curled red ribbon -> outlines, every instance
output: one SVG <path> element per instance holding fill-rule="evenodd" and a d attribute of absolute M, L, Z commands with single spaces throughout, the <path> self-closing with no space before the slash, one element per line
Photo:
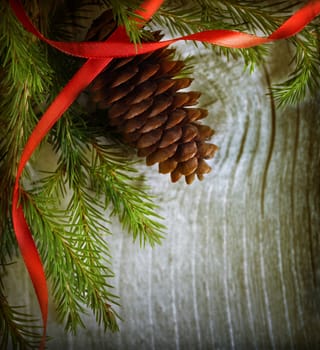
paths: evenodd
<path fill-rule="evenodd" d="M 178 38 L 152 43 L 137 45 L 130 43 L 124 28 L 120 27 L 104 42 L 60 42 L 47 39 L 36 29 L 26 14 L 20 0 L 10 0 L 10 4 L 17 17 L 26 29 L 48 44 L 67 54 L 88 59 L 62 90 L 46 111 L 31 134 L 25 146 L 18 166 L 12 200 L 12 216 L 14 228 L 19 247 L 34 287 L 40 307 L 43 321 L 43 340 L 40 348 L 44 348 L 48 311 L 48 290 L 44 270 L 41 260 L 24 215 L 23 210 L 19 202 L 19 181 L 25 166 L 34 151 L 55 123 L 76 99 L 79 95 L 108 64 L 115 58 L 147 53 L 167 46 L 180 40 L 194 40 L 232 48 L 246 48 L 259 45 L 273 41 L 288 38 L 298 33 L 320 13 L 320 0 L 310 1 L 293 15 L 282 25 L 268 37 L 262 37 L 230 30 L 217 30 L 205 31 Z M 143 19 L 137 19 L 137 24 L 141 26 L 150 19 L 162 4 L 164 0 L 148 0 L 143 3 L 140 9 L 136 13 Z"/>

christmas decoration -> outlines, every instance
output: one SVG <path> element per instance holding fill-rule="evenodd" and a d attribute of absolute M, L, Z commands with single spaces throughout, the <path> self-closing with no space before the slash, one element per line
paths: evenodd
<path fill-rule="evenodd" d="M 105 208 L 111 207 L 111 214 L 118 216 L 123 226 L 143 243 L 160 243 L 164 227 L 160 224 L 156 205 L 143 187 L 138 187 L 132 174 L 135 170 L 118 143 L 101 143 L 101 136 L 113 140 L 110 132 L 116 131 L 126 143 L 136 147 L 140 156 L 146 157 L 148 165 L 159 163 L 159 172 L 170 173 L 172 181 L 176 181 L 183 175 L 190 184 L 196 174 L 200 178 L 210 170 L 204 159 L 212 157 L 216 147 L 205 140 L 212 135 L 212 129 L 197 122 L 207 114 L 203 109 L 191 107 L 198 101 L 199 93 L 179 91 L 189 85 L 190 79 L 177 76 L 181 72 L 182 64 L 170 57 L 175 53 L 166 47 L 180 39 L 197 40 L 222 46 L 220 53 L 234 56 L 241 55 L 249 66 L 263 59 L 265 53 L 262 47 L 251 47 L 292 36 L 301 31 L 320 11 L 320 1 L 309 2 L 285 22 L 286 16 L 291 9 L 287 1 L 279 2 L 274 13 L 266 3 L 263 11 L 261 1 L 257 6 L 241 0 L 235 7 L 233 1 L 213 1 L 211 5 L 204 1 L 187 4 L 165 4 L 166 10 L 161 12 L 162 1 L 149 1 L 142 4 L 138 1 L 82 1 L 74 7 L 67 1 L 50 1 L 40 5 L 34 0 L 24 9 L 18 0 L 0 3 L 3 19 L 0 24 L 1 93 L 0 108 L 1 139 L 0 148 L 0 169 L 2 176 L 0 245 L 2 272 L 15 253 L 15 235 L 35 288 L 41 309 L 45 336 L 46 328 L 48 294 L 45 277 L 51 280 L 53 288 L 52 292 L 60 320 L 65 322 L 66 331 L 75 331 L 82 321 L 83 304 L 91 308 L 99 324 L 110 330 L 117 330 L 116 313 L 113 307 L 117 302 L 108 281 L 111 276 L 108 246 L 102 234 L 110 234 L 108 227 L 103 223 Z M 318 26 L 316 22 L 291 41 L 296 49 L 296 68 L 288 80 L 273 89 L 280 104 L 297 101 L 305 96 L 307 88 L 312 92 L 319 86 Z M 0 325 L 1 347 L 30 348 L 44 345 L 44 338 L 28 326 L 31 318 L 8 304 L 5 287 L 0 282 L 0 306 L 2 317 Z M 66 42 L 70 20 L 59 24 L 61 13 L 76 17 L 78 10 L 93 22 L 105 10 L 106 2 L 118 24 L 107 41 L 87 43 Z M 24 168 L 28 164 L 32 168 L 32 155 L 45 137 L 58 157 L 55 170 L 38 180 L 30 180 L 30 170 Z M 108 133 L 90 122 L 90 114 L 76 97 L 97 77 L 89 92 L 98 107 L 107 110 L 103 112 L 113 130 Z M 144 43 L 142 27 L 152 18 L 148 26 L 163 26 L 184 37 Z M 238 31 L 258 29 L 272 34 L 264 38 Z M 61 208 L 61 201 L 68 190 L 71 194 L 65 210 Z M 43 34 L 36 29 L 24 11 L 28 12 Z M 78 71 L 81 63 L 78 57 L 89 58 Z M 37 38 L 64 53 L 58 52 L 43 44 Z M 181 19 L 173 14 L 183 11 Z M 33 241 L 29 227 L 35 236 L 37 244 Z M 236 52 L 232 48 L 248 48 Z M 57 33 L 60 24 L 62 39 Z M 143 71 L 142 75 L 136 73 L 137 68 Z M 96 9 L 92 13 L 84 8 Z M 9 208 L 12 204 L 12 220 Z M 129 74 L 133 73 L 129 84 Z"/>

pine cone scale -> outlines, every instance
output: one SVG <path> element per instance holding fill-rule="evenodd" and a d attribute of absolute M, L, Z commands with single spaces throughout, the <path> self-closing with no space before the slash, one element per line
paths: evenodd
<path fill-rule="evenodd" d="M 152 130 L 164 125 L 168 119 L 168 115 L 164 113 L 159 114 L 159 115 L 147 120 L 143 127 L 139 130 L 142 133 L 150 132 Z"/>
<path fill-rule="evenodd" d="M 142 114 L 142 116 L 132 119 L 127 120 L 124 124 L 122 124 L 118 125 L 118 128 L 122 125 L 121 127 L 123 131 L 123 133 L 128 134 L 132 133 L 140 129 L 144 126 L 145 122 L 145 118 Z M 112 126 L 117 126 L 115 125 L 114 125 Z"/>
<path fill-rule="evenodd" d="M 198 129 L 201 141 L 202 140 L 206 140 L 210 139 L 214 132 L 209 126 L 203 125 L 198 125 Z"/>
<path fill-rule="evenodd" d="M 120 116 L 124 115 L 130 108 L 130 106 L 120 103 L 116 102 L 118 103 L 113 104 L 108 111 L 108 118 L 111 120 L 119 117 Z"/>
<path fill-rule="evenodd" d="M 180 126 L 176 126 L 176 127 L 170 129 L 165 133 L 164 134 L 158 147 L 160 148 L 164 148 L 178 141 L 181 137 L 183 132 L 182 133 L 182 129 Z"/>
<path fill-rule="evenodd" d="M 199 150 L 199 155 L 204 159 L 211 159 L 215 154 L 217 150 L 218 149 L 216 145 L 210 144 L 203 144 L 201 148 Z"/>
<path fill-rule="evenodd" d="M 146 161 L 147 165 L 154 165 L 154 164 L 162 162 L 166 160 L 174 155 L 178 147 L 178 145 L 177 144 L 173 144 L 165 148 L 159 149 L 147 156 Z"/>
<path fill-rule="evenodd" d="M 193 157 L 188 160 L 184 162 L 180 163 L 177 169 L 182 175 L 187 176 L 192 174 L 197 170 L 198 164 L 198 159 L 195 157 Z"/>
<path fill-rule="evenodd" d="M 160 65 L 154 64 L 156 65 L 146 64 L 144 68 L 136 78 L 136 79 L 133 83 L 137 85 L 142 83 L 146 81 L 156 74 L 160 68 Z"/>
<path fill-rule="evenodd" d="M 133 57 L 127 57 L 129 58 L 124 58 L 120 60 L 114 61 L 113 60 L 113 69 L 116 70 L 123 67 L 124 66 L 131 62 L 136 58 Z M 115 61 L 116 63 L 115 65 L 114 63 Z"/>
<path fill-rule="evenodd" d="M 182 176 L 182 175 L 178 169 L 176 169 L 172 171 L 171 174 L 171 181 L 174 183 L 178 181 Z"/>
<path fill-rule="evenodd" d="M 159 81 L 157 88 L 154 95 L 156 96 L 162 94 L 174 86 L 175 86 L 176 82 L 174 80 L 170 79 L 163 79 Z"/>
<path fill-rule="evenodd" d="M 188 185 L 191 184 L 192 184 L 193 180 L 194 181 L 196 174 L 197 173 L 193 173 L 191 174 L 186 176 L 185 179 L 185 180 Z"/>
<path fill-rule="evenodd" d="M 153 98 L 149 98 L 147 99 L 142 101 L 142 102 L 132 105 L 128 110 L 128 111 L 121 116 L 124 120 L 131 119 L 142 114 L 142 113 L 146 111 L 152 106 L 153 102 Z"/>
<path fill-rule="evenodd" d="M 187 114 L 185 110 L 181 109 L 176 109 L 170 113 L 170 118 L 167 123 L 165 127 L 168 130 L 173 127 L 177 125 L 183 121 L 184 120 L 185 120 Z"/>
<path fill-rule="evenodd" d="M 179 78 L 181 79 L 176 79 L 175 81 L 175 85 L 174 87 L 176 91 L 183 89 L 184 89 L 190 86 L 192 82 L 192 79 L 188 78 Z"/>
<path fill-rule="evenodd" d="M 161 139 L 162 135 L 162 130 L 163 129 L 159 128 L 148 133 L 142 134 L 142 135 L 139 139 L 136 145 L 136 147 L 141 148 L 145 148 L 153 145 L 159 141 Z"/>
<path fill-rule="evenodd" d="M 201 109 L 193 108 L 188 108 L 187 111 L 187 118 L 186 116 L 187 121 L 191 124 L 191 123 L 196 121 L 200 119 L 202 119 L 202 113 Z"/>
<path fill-rule="evenodd" d="M 174 99 L 172 104 L 172 108 L 175 109 L 183 107 L 187 104 L 190 98 L 188 93 L 177 93 L 174 95 Z"/>
<path fill-rule="evenodd" d="M 153 104 L 152 108 L 149 113 L 148 118 L 152 118 L 158 115 L 166 110 L 170 107 L 173 102 L 173 98 L 170 96 L 161 95 L 156 99 L 154 104 Z"/>
<path fill-rule="evenodd" d="M 177 154 L 176 153 L 175 158 L 180 164 L 180 162 L 184 162 L 186 161 L 197 154 L 198 150 L 197 145 L 197 143 L 193 141 L 179 145 L 179 148 Z"/>
<path fill-rule="evenodd" d="M 151 82 L 145 82 L 137 87 L 130 95 L 127 95 L 127 98 L 122 102 L 131 105 L 139 103 L 150 97 L 154 95 L 156 88 L 157 90 L 157 86 L 155 83 Z"/>
<path fill-rule="evenodd" d="M 133 90 L 133 86 L 122 86 L 121 88 L 115 89 L 113 91 L 107 90 L 102 92 L 104 92 L 101 98 L 98 93 L 95 95 L 93 100 L 94 102 L 98 102 L 98 105 L 100 109 L 104 109 L 111 105 L 112 104 L 120 100 L 126 96 Z"/>
<path fill-rule="evenodd" d="M 200 158 L 198 167 L 197 172 L 198 175 L 202 174 L 206 174 L 210 172 L 211 171 L 211 167 L 202 159 Z"/>
<path fill-rule="evenodd" d="M 169 72 L 173 70 L 176 66 L 177 65 L 177 61 L 162 60 L 160 65 L 159 74 L 160 75 L 164 76 L 169 75 Z"/>
<path fill-rule="evenodd" d="M 170 158 L 166 160 L 159 163 L 159 172 L 163 174 L 172 173 L 170 172 L 174 171 L 178 164 L 178 162 L 172 158 Z"/>
<path fill-rule="evenodd" d="M 134 69 L 120 70 L 116 71 L 118 72 L 117 76 L 113 79 L 111 86 L 113 88 L 117 87 L 122 84 L 126 82 L 136 75 L 138 72 L 138 68 L 135 67 Z"/>
<path fill-rule="evenodd" d="M 157 144 L 155 144 L 149 147 L 143 148 L 138 149 L 138 156 L 141 157 L 146 157 L 150 155 L 156 151 L 157 149 Z"/>
<path fill-rule="evenodd" d="M 198 131 L 197 127 L 191 124 L 186 124 L 188 125 L 183 126 L 183 132 L 182 139 L 181 139 L 183 143 L 187 143 L 195 139 L 198 135 Z"/>

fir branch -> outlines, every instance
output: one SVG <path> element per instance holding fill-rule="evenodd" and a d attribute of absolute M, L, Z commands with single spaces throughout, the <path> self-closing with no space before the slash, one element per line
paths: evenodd
<path fill-rule="evenodd" d="M 98 133 L 95 127 L 90 127 L 84 120 L 89 120 L 92 118 L 85 115 L 83 120 L 81 114 L 81 107 L 76 102 L 57 124 L 54 128 L 52 132 L 54 139 L 51 139 L 55 151 L 60 154 L 59 163 L 63 162 L 67 180 L 78 184 L 87 177 L 83 171 L 92 174 L 98 174 L 94 167 L 98 165 L 107 164 L 108 169 L 117 163 L 117 171 L 112 173 L 114 176 L 103 175 L 93 181 L 91 177 L 91 183 L 95 183 L 91 188 L 99 194 L 112 199 L 105 207 L 112 206 L 112 213 L 119 216 L 124 228 L 131 232 L 135 240 L 139 235 L 139 239 L 142 244 L 148 242 L 152 245 L 160 242 L 163 226 L 156 221 L 160 218 L 156 213 L 157 207 L 153 204 L 152 199 L 143 188 L 134 188 L 134 182 L 137 180 L 130 181 L 133 170 L 125 157 L 121 157 L 114 143 L 112 152 L 110 152 L 111 146 L 107 147 L 108 153 L 101 152 L 101 146 L 96 142 L 95 137 L 101 135 L 101 129 Z M 61 66 L 57 68 L 56 85 L 63 84 L 66 76 L 61 70 Z M 106 187 L 98 189 L 97 184 L 101 179 Z M 92 165 L 89 165 L 87 157 L 90 152 L 93 160 Z M 60 181 L 60 188 L 62 192 L 65 191 Z M 120 207 L 118 202 L 124 201 Z M 56 61 L 52 64 L 59 66 Z M 99 162 L 95 162 L 98 156 Z M 151 220 L 153 216 L 156 220 Z M 65 157 L 63 161 L 61 157 Z M 126 174 L 130 174 L 126 178 Z"/>
<path fill-rule="evenodd" d="M 103 237 L 110 234 L 106 220 L 102 215 L 106 209 L 104 187 L 98 187 L 90 182 L 96 164 L 92 160 L 96 155 L 95 140 L 96 130 L 88 125 L 82 117 L 81 107 L 76 102 L 58 122 L 51 132 L 49 140 L 58 156 L 58 165 L 55 172 L 45 177 L 41 182 L 39 190 L 44 198 L 63 198 L 71 190 L 71 195 L 63 215 L 67 221 L 56 219 L 54 225 L 44 234 L 44 230 L 40 230 L 44 236 L 50 236 L 51 231 L 58 237 L 63 232 L 63 245 L 49 242 L 46 246 L 55 245 L 66 254 L 68 264 L 62 262 L 59 266 L 59 271 L 52 271 L 47 267 L 54 285 L 54 295 L 57 305 L 59 318 L 64 319 L 67 330 L 75 331 L 82 323 L 80 314 L 84 311 L 81 306 L 86 305 L 94 312 L 97 322 L 103 324 L 106 329 L 117 330 L 116 319 L 117 315 L 111 306 L 117 304 L 116 297 L 110 293 L 111 286 L 105 281 L 113 275 L 109 268 L 110 264 L 108 247 Z M 149 235 L 150 244 L 156 241 L 156 225 L 148 217 L 149 213 L 142 213 L 142 199 L 136 209 L 132 207 L 133 217 L 133 225 L 126 224 L 127 229 L 133 229 L 134 236 L 138 235 L 137 230 L 141 228 L 142 234 Z M 53 87 L 57 89 L 64 84 L 80 60 L 70 60 L 68 73 L 60 68 L 67 66 L 61 63 L 66 59 L 63 55 L 50 51 L 49 59 L 56 73 Z M 118 187 L 119 192 L 114 195 L 113 199 L 119 202 L 130 189 L 127 183 L 127 189 L 124 185 Z M 65 303 L 63 291 L 68 288 L 68 298 L 69 302 Z M 123 159 L 121 169 L 128 170 Z M 104 157 L 105 162 L 112 162 L 109 157 Z M 43 221 L 46 216 L 43 211 L 40 216 Z M 140 197 L 148 195 L 136 191 Z M 71 276 L 62 272 L 66 269 L 70 272 Z M 34 204 L 38 203 L 39 199 L 35 198 Z M 44 251 L 40 249 L 43 255 L 49 253 Z M 27 204 L 26 212 L 31 205 Z M 114 186 L 109 181 L 109 187 Z M 55 209 L 60 204 L 56 202 Z M 70 283 L 70 278 L 76 279 Z M 66 307 L 69 303 L 73 307 Z M 45 255 L 46 261 L 50 259 Z M 127 213 L 124 218 L 129 218 Z M 71 243 L 69 247 L 66 242 Z"/>
<path fill-rule="evenodd" d="M 46 61 L 46 53 L 43 46 L 28 33 L 24 29 L 14 16 L 7 2 L 0 2 L 0 10 L 2 17 L 0 24 L 0 73 L 1 77 L 0 86 L 0 121 L 1 127 L 0 138 L 0 162 L 1 184 L 2 191 L 0 201 L 0 205 L 1 225 L 0 232 L 6 230 L 6 237 L 11 231 L 8 227 L 9 207 L 14 178 L 20 153 L 30 133 L 37 121 L 37 117 L 34 110 L 37 101 L 39 104 L 45 100 L 51 81 L 50 79 L 52 72 Z M 1 250 L 9 245 L 0 243 Z M 2 243 L 4 234 L 0 237 Z M 6 252 L 10 254 L 10 250 Z"/>
<path fill-rule="evenodd" d="M 102 218 L 100 213 L 92 206 L 92 197 L 83 191 L 73 195 L 66 210 L 59 209 L 53 198 L 49 199 L 45 189 L 46 179 L 42 179 L 41 187 L 28 192 L 24 191 L 22 196 L 25 214 L 28 221 L 32 223 L 39 250 L 45 264 L 46 273 L 52 284 L 52 291 L 56 304 L 59 321 L 64 321 L 66 330 L 76 332 L 78 326 L 84 326 L 82 316 L 85 312 L 85 305 L 91 308 L 96 315 L 97 319 L 101 319 L 105 328 L 117 330 L 116 315 L 112 309 L 111 304 L 117 304 L 116 297 L 109 291 L 112 287 L 106 281 L 113 275 L 108 267 L 111 263 L 107 260 L 109 253 L 108 248 L 102 234 L 109 231 L 96 220 L 97 215 L 101 223 Z M 110 305 L 107 310 L 106 305 Z"/>
<path fill-rule="evenodd" d="M 16 257 L 18 253 L 18 247 L 14 232 L 13 231 L 12 224 L 8 217 L 3 214 L 4 218 L 4 222 L 2 222 L 2 225 L 0 233 L 0 265 L 3 269 L 14 257 Z M 2 198 L 1 200 L 5 201 L 9 199 Z M 6 203 L 8 205 L 6 202 L 3 206 L 4 208 Z"/>
<path fill-rule="evenodd" d="M 227 29 L 245 31 L 247 30 L 252 33 L 259 31 L 266 33 L 271 33 L 284 18 L 284 16 L 294 4 L 288 5 L 287 1 L 281 1 L 273 2 L 272 7 L 269 1 L 264 1 L 262 7 L 260 1 L 258 5 L 250 1 L 224 1 L 216 0 L 214 1 L 200 0 L 193 2 L 174 3 L 167 1 L 164 6 L 160 8 L 153 18 L 153 24 L 167 28 L 172 36 L 189 34 L 204 30 Z M 242 57 L 246 66 L 252 71 L 256 64 L 261 63 L 268 52 L 266 47 L 261 47 L 245 49 L 233 49 L 220 47 L 213 45 L 209 46 L 219 54 L 236 59 Z"/>
<path fill-rule="evenodd" d="M 294 64 L 294 68 L 288 79 L 281 83 L 277 84 L 272 88 L 275 99 L 279 107 L 300 102 L 305 98 L 308 93 L 314 94 L 318 91 L 320 84 L 320 36 L 319 25 L 313 24 L 309 26 L 310 30 L 305 30 L 295 38 L 290 39 L 294 46 L 295 53 L 292 62 Z"/>
<path fill-rule="evenodd" d="M 19 306 L 10 306 L 5 295 L 4 287 L 0 278 L 0 349 L 7 350 L 10 343 L 14 349 L 33 349 L 39 347 L 42 335 L 39 333 L 40 327 L 36 325 L 36 320 L 29 315 L 22 311 L 23 307 Z"/>
<path fill-rule="evenodd" d="M 128 35 L 133 43 L 140 43 L 142 40 L 142 33 L 138 27 L 136 19 L 140 17 L 135 14 L 135 10 L 138 9 L 141 4 L 141 0 L 101 0 L 108 8 L 112 8 L 113 13 L 116 21 L 118 25 L 123 25 L 125 28 Z"/>
<path fill-rule="evenodd" d="M 147 242 L 152 245 L 156 243 L 160 243 L 164 226 L 159 223 L 160 216 L 156 214 L 157 207 L 142 185 L 142 178 L 132 176 L 136 171 L 130 164 L 127 158 L 123 156 L 123 151 L 115 144 L 107 146 L 100 143 L 93 137 L 95 132 L 78 117 L 76 122 L 71 119 L 66 114 L 59 122 L 57 126 L 53 131 L 55 134 L 53 142 L 54 150 L 59 153 L 59 167 L 65 172 L 69 187 L 73 188 L 80 185 L 87 186 L 99 196 L 103 196 L 105 200 L 104 208 L 111 206 L 112 215 L 117 215 L 124 228 L 133 234 L 134 239 L 139 238 L 140 243 L 143 245 Z M 64 185 L 59 185 L 61 190 L 65 192 Z M 90 183 L 85 183 L 88 179 Z"/>
<path fill-rule="evenodd" d="M 103 322 L 105 329 L 116 330 L 115 317 L 110 317 L 112 314 L 111 307 L 105 307 L 111 303 L 115 303 L 115 296 L 110 294 L 106 288 L 110 289 L 112 287 L 106 284 L 106 279 L 114 276 L 106 264 L 105 257 L 110 257 L 108 246 L 103 237 L 110 233 L 105 223 L 105 219 L 101 211 L 101 203 L 95 194 L 89 192 L 87 187 L 78 186 L 77 188 L 73 188 L 73 194 L 70 200 L 67 210 L 72 213 L 70 222 L 71 226 L 70 230 L 73 237 L 81 236 L 81 241 L 78 247 L 82 254 L 82 262 L 93 268 L 90 275 L 91 281 L 89 281 L 85 295 L 86 304 L 92 309 L 96 316 L 96 318 L 100 323 Z M 84 279 L 81 275 L 77 278 Z"/>
<path fill-rule="evenodd" d="M 156 243 L 160 243 L 163 236 L 163 232 L 164 226 L 158 221 L 163 218 L 156 213 L 157 206 L 154 204 L 151 196 L 147 194 L 146 189 L 141 185 L 143 178 L 134 175 L 137 171 L 128 163 L 126 164 L 120 152 L 114 152 L 114 145 L 113 147 L 95 143 L 93 146 L 93 164 L 91 176 L 91 185 L 94 190 L 105 194 L 105 207 L 112 206 L 111 215 L 117 215 L 124 228 L 133 234 L 133 240 L 139 239 L 140 245 L 144 246 L 146 242 L 152 246 Z"/>
<path fill-rule="evenodd" d="M 170 32 L 172 36 L 188 34 L 203 30 L 214 29 L 231 29 L 267 35 L 277 28 L 297 6 L 301 6 L 303 2 L 299 0 L 293 2 L 286 0 L 263 1 L 258 3 L 246 0 L 239 1 L 233 0 L 224 1 L 218 0 L 197 0 L 192 2 L 188 1 L 167 1 L 155 14 L 151 23 L 151 27 L 158 26 L 165 28 Z M 312 75 L 318 65 L 317 60 L 312 51 L 317 43 L 308 44 L 311 40 L 303 40 L 295 44 L 297 48 L 296 67 L 289 80 L 274 87 L 275 95 L 281 105 L 301 100 L 305 95 L 307 90 L 313 91 L 317 85 L 316 75 Z M 139 31 L 132 19 L 132 11 L 140 4 L 124 0 L 117 2 L 111 1 L 81 2 L 79 6 L 106 6 L 112 8 L 117 22 L 126 26 L 128 33 L 134 42 L 139 42 L 143 37 L 145 31 Z M 220 55 L 235 59 L 243 58 L 245 67 L 253 71 L 254 67 L 263 62 L 268 53 L 268 45 L 245 49 L 224 48 L 210 45 L 210 47 Z M 76 27 L 86 17 L 90 18 L 93 14 L 88 11 L 79 11 L 78 20 L 71 21 Z"/>
<path fill-rule="evenodd" d="M 237 1 L 239 0 L 215 0 L 211 1 L 207 0 L 195 0 L 207 11 L 212 11 L 215 17 L 219 18 L 228 23 L 237 26 L 238 30 L 247 30 L 251 33 L 257 33 L 257 31 L 261 31 L 264 35 L 268 35 L 274 30 L 283 22 L 285 18 L 296 5 L 301 3 L 301 1 L 296 1 L 294 2 L 286 0 L 267 0 L 256 2 L 245 0 Z"/>
<path fill-rule="evenodd" d="M 153 23 L 168 28 L 171 35 L 184 35 L 201 30 L 216 29 L 229 29 L 245 31 L 252 33 L 268 35 L 286 20 L 288 16 L 295 9 L 302 6 L 304 2 L 300 0 L 294 2 L 286 0 L 279 0 L 254 2 L 246 0 L 239 1 L 235 0 L 198 0 L 191 2 L 179 1 L 175 2 L 167 1 L 153 18 Z M 289 79 L 273 87 L 275 98 L 280 106 L 299 102 L 305 97 L 308 91 L 313 94 L 319 87 L 320 74 L 319 69 L 319 20 L 316 19 L 298 36 L 289 40 L 294 44 L 296 52 L 293 61 L 295 65 Z M 256 65 L 262 63 L 267 56 L 268 50 L 266 45 L 255 48 L 245 49 L 234 49 L 211 46 L 218 54 L 237 59 L 241 56 L 244 60 L 245 67 L 249 67 L 251 72 Z"/>
<path fill-rule="evenodd" d="M 55 151 L 59 153 L 58 165 L 56 171 L 42 180 L 36 192 L 29 192 L 25 204 L 25 211 L 27 219 L 31 221 L 35 231 L 40 232 L 39 249 L 46 262 L 46 269 L 48 274 L 53 282 L 53 291 L 60 320 L 64 320 L 66 329 L 75 332 L 78 326 L 84 325 L 80 316 L 84 311 L 83 305 L 87 305 L 95 314 L 98 321 L 103 323 L 104 327 L 113 330 L 117 330 L 116 314 L 113 310 L 111 304 L 117 304 L 116 298 L 110 291 L 111 287 L 106 280 L 113 276 L 110 269 L 109 252 L 105 237 L 111 233 L 105 224 L 106 220 L 103 216 L 103 209 L 104 205 L 99 199 L 98 195 L 90 191 L 87 185 L 90 162 L 88 156 L 88 145 L 82 142 L 85 137 L 85 128 L 78 124 L 73 122 L 69 111 L 53 131 Z M 61 193 L 66 194 L 68 189 L 70 194 L 67 207 L 62 211 L 58 209 L 60 205 Z M 48 201 L 51 197 L 52 205 Z"/>

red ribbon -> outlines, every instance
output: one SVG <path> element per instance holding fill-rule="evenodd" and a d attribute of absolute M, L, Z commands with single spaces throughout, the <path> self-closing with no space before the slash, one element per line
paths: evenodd
<path fill-rule="evenodd" d="M 136 45 L 130 43 L 124 27 L 120 27 L 104 42 L 60 42 L 48 39 L 41 34 L 34 26 L 26 14 L 20 0 L 10 0 L 10 4 L 17 17 L 26 29 L 48 44 L 67 54 L 88 59 L 62 90 L 46 111 L 31 134 L 24 148 L 17 171 L 12 200 L 12 212 L 13 224 L 20 250 L 36 292 L 41 311 L 43 321 L 44 335 L 41 348 L 45 345 L 45 337 L 47 324 L 48 306 L 48 293 L 45 275 L 41 260 L 24 215 L 19 199 L 19 181 L 25 166 L 34 151 L 55 123 L 76 99 L 79 95 L 110 62 L 114 58 L 130 56 L 147 53 L 167 46 L 180 40 L 193 40 L 233 48 L 247 48 L 290 37 L 302 30 L 307 24 L 320 14 L 320 0 L 311 1 L 295 13 L 280 27 L 268 37 L 262 37 L 230 30 L 211 30 L 159 42 Z M 146 0 L 136 13 L 143 19 L 137 18 L 137 24 L 141 26 L 150 19 L 162 4 L 164 0 Z"/>

